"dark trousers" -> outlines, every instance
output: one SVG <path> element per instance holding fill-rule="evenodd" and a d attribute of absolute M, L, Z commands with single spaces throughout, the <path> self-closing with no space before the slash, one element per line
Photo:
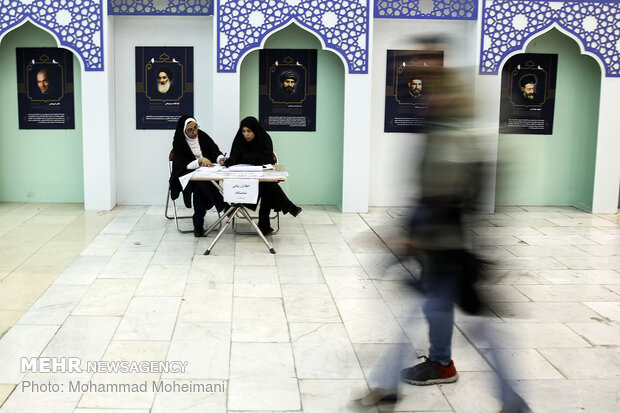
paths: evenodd
<path fill-rule="evenodd" d="M 199 229 L 204 228 L 204 220 L 207 210 L 215 206 L 218 212 L 221 212 L 225 207 L 222 195 L 216 187 L 211 182 L 205 181 L 194 181 L 193 194 L 194 213 L 192 217 L 194 228 Z"/>
<path fill-rule="evenodd" d="M 285 214 L 289 212 L 295 208 L 295 206 L 288 198 L 277 182 L 259 182 L 260 207 L 259 210 L 259 225 L 261 226 L 270 227 L 269 218 L 271 210 L 282 212 Z"/>
<path fill-rule="evenodd" d="M 463 250 L 448 250 L 427 252 L 421 258 L 422 270 L 422 282 L 427 298 L 426 302 L 423 307 L 423 311 L 428 323 L 430 347 L 428 357 L 433 361 L 448 365 L 451 359 L 451 353 L 454 318 L 454 305 L 459 285 L 459 280 L 462 275 L 463 267 Z"/>

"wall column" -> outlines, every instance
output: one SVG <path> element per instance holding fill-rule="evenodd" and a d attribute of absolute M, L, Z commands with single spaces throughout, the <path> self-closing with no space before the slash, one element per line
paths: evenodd
<path fill-rule="evenodd" d="M 227 152 L 229 151 L 236 132 L 239 126 L 240 102 L 240 70 L 234 73 L 223 73 L 217 72 L 216 66 L 214 68 L 212 96 L 213 118 L 212 137 L 218 144 L 222 152 Z M 217 59 L 215 59 L 215 66 L 217 63 Z"/>
<path fill-rule="evenodd" d="M 501 98 L 501 66 L 498 75 L 483 75 L 479 73 L 475 73 L 474 109 L 473 130 L 484 143 L 483 148 L 485 152 L 483 159 L 486 163 L 485 186 L 481 195 L 479 208 L 486 213 L 493 213 L 495 208 L 499 136 L 499 121 Z M 484 35 L 482 26 L 483 22 L 482 17 L 476 21 L 476 39 L 482 39 Z M 479 47 L 475 47 L 476 53 L 476 62 L 481 62 L 481 51 Z"/>
<path fill-rule="evenodd" d="M 82 127 L 84 174 L 84 210 L 110 210 L 116 206 L 115 139 L 115 131 L 114 104 L 115 100 L 114 85 L 114 52 L 114 34 L 113 19 L 107 15 L 107 2 L 104 2 L 103 25 L 102 25 L 104 44 L 104 71 L 82 71 Z"/>
<path fill-rule="evenodd" d="M 618 158 L 620 151 L 620 140 L 618 134 L 620 127 L 620 118 L 617 112 L 617 100 L 620 95 L 620 78 L 603 76 L 601 82 L 601 96 L 600 105 L 595 170 L 592 213 L 616 213 L 618 209 L 618 202 L 620 179 L 620 162 Z"/>
<path fill-rule="evenodd" d="M 342 212 L 368 212 L 370 178 L 370 164 L 371 102 L 371 74 L 354 74 L 346 73 L 345 78 L 344 117 L 343 146 L 343 179 Z"/>
<path fill-rule="evenodd" d="M 475 83 L 474 114 L 474 132 L 479 140 L 484 143 L 483 148 L 485 152 L 482 157 L 487 166 L 485 177 L 485 185 L 481 197 L 479 206 L 485 214 L 494 212 L 495 206 L 497 171 L 499 136 L 499 129 L 498 129 L 500 110 L 501 84 L 501 75 L 483 75 L 477 74 Z"/>

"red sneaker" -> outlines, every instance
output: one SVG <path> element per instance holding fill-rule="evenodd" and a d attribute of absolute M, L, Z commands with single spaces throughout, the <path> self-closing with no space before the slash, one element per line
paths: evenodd
<path fill-rule="evenodd" d="M 401 379 L 408 384 L 417 385 L 428 385 L 454 382 L 458 380 L 458 374 L 451 359 L 449 366 L 444 366 L 436 362 L 432 361 L 425 356 L 421 356 L 417 358 L 424 358 L 425 361 L 412 367 L 401 370 Z"/>

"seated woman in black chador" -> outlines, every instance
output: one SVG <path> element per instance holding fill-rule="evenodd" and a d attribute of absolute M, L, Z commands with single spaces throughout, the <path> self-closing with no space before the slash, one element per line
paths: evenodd
<path fill-rule="evenodd" d="M 252 117 L 246 117 L 241 121 L 239 129 L 233 141 L 230 156 L 225 162 L 226 166 L 241 164 L 261 165 L 274 163 L 273 143 L 270 136 L 262 127 L 256 118 Z M 270 234 L 274 231 L 270 226 L 269 215 L 271 209 L 285 213 L 290 213 L 295 217 L 303 210 L 291 202 L 280 187 L 277 182 L 259 182 L 259 196 L 261 201 L 259 211 L 259 218 L 258 227 L 264 235 Z"/>
<path fill-rule="evenodd" d="M 171 195 L 172 199 L 176 199 L 182 190 L 185 205 L 191 209 L 191 197 L 193 193 L 194 205 L 193 224 L 195 237 L 204 237 L 204 218 L 207 210 L 214 206 L 219 213 L 226 208 L 222 195 L 212 183 L 207 181 L 189 181 L 188 185 L 183 190 L 178 178 L 202 166 L 210 167 L 215 163 L 223 164 L 225 159 L 217 145 L 206 133 L 199 129 L 196 120 L 190 115 L 183 115 L 178 121 L 173 140 L 173 164 L 170 179 Z"/>

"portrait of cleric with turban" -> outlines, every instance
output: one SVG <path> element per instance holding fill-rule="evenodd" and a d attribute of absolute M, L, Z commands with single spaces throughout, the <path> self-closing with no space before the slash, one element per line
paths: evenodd
<path fill-rule="evenodd" d="M 279 81 L 280 87 L 276 95 L 276 99 L 282 101 L 287 102 L 298 101 L 303 94 L 303 84 L 299 84 L 299 76 L 297 72 L 290 70 L 285 70 L 279 74 Z"/>
<path fill-rule="evenodd" d="M 516 99 L 512 100 L 515 104 L 529 106 L 534 105 L 538 105 L 542 102 L 543 97 L 539 90 L 537 83 L 537 77 L 532 74 L 527 74 L 519 77 L 519 91 L 514 93 L 516 93 Z M 544 85 L 540 85 L 541 88 Z"/>
<path fill-rule="evenodd" d="M 153 71 L 155 76 L 155 92 L 150 95 L 156 98 L 168 100 L 169 99 L 177 99 L 179 94 L 176 87 L 175 82 L 175 74 L 174 70 L 170 67 L 166 66 L 160 66 Z"/>

